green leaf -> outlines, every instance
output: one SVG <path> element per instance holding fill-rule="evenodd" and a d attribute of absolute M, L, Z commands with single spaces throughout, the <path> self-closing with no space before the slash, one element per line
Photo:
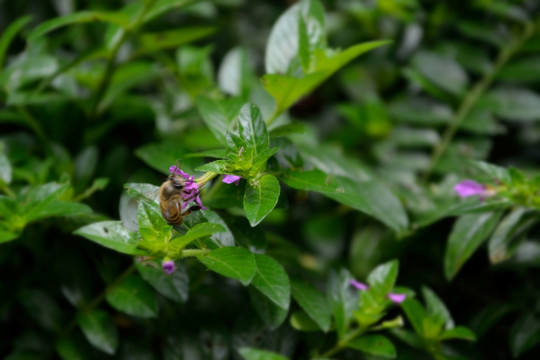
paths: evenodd
<path fill-rule="evenodd" d="M 196 0 L 157 0 L 146 14 L 143 19 L 143 24 L 163 14 L 168 13 L 176 9 L 193 4 L 193 3 L 198 1 Z"/>
<path fill-rule="evenodd" d="M 445 305 L 435 293 L 430 289 L 426 287 L 423 287 L 422 290 L 424 300 L 426 304 L 427 316 L 433 324 L 437 334 L 441 331 L 441 330 L 445 324 L 448 329 L 454 326 L 452 318 L 448 310 Z M 426 337 L 429 337 L 429 334 L 425 333 Z"/>
<path fill-rule="evenodd" d="M 280 178 L 283 182 L 294 189 L 327 193 L 336 192 L 338 188 L 338 183 L 333 178 L 322 171 L 317 169 L 310 170 L 308 171 L 300 169 L 289 169 L 284 172 Z"/>
<path fill-rule="evenodd" d="M 172 237 L 172 226 L 168 225 L 161 213 L 156 207 L 146 202 L 139 202 L 137 211 L 137 215 L 139 227 L 139 232 L 145 241 L 164 244 Z"/>
<path fill-rule="evenodd" d="M 470 163 L 472 168 L 477 171 L 485 175 L 491 179 L 496 179 L 504 183 L 511 183 L 511 177 L 509 172 L 506 168 L 482 161 L 471 160 Z"/>
<path fill-rule="evenodd" d="M 325 332 L 329 331 L 331 320 L 331 311 L 325 296 L 316 289 L 310 285 L 296 280 L 291 280 L 292 292 L 293 297 L 300 306 L 319 327 Z"/>
<path fill-rule="evenodd" d="M 290 318 L 290 323 L 293 328 L 300 331 L 310 332 L 313 331 L 319 331 L 320 329 L 319 325 L 312 320 L 304 311 L 299 310 L 293 313 Z"/>
<path fill-rule="evenodd" d="M 189 292 L 189 278 L 186 269 L 180 262 L 176 262 L 176 270 L 170 275 L 166 274 L 162 269 L 159 261 L 154 261 L 147 265 L 142 263 L 136 262 L 135 264 L 138 271 L 144 280 L 148 282 L 154 289 L 167 298 L 178 303 L 184 303 L 187 301 Z"/>
<path fill-rule="evenodd" d="M 207 172 L 214 172 L 220 174 L 225 173 L 228 168 L 232 165 L 230 161 L 226 160 L 215 160 L 217 161 L 210 162 L 203 165 L 197 168 L 196 167 L 196 171 Z"/>
<path fill-rule="evenodd" d="M 326 47 L 326 39 L 324 15 L 324 10 L 321 4 L 318 0 L 304 0 L 290 7 L 285 13 L 283 13 L 274 25 L 267 43 L 265 54 L 265 65 L 267 73 L 288 73 L 291 63 L 299 54 L 305 66 L 304 69 L 309 66 L 310 56 L 315 48 L 322 48 Z"/>
<path fill-rule="evenodd" d="M 100 310 L 90 310 L 92 311 L 82 312 L 77 315 L 77 322 L 86 338 L 94 347 L 110 355 L 114 355 L 118 346 L 118 333 L 112 319 L 107 312 Z"/>
<path fill-rule="evenodd" d="M 381 335 L 377 334 L 373 335 L 364 336 L 357 338 L 347 343 L 347 347 L 349 347 L 371 355 L 379 356 L 385 358 L 396 358 L 396 350 L 393 344 L 387 338 Z"/>
<path fill-rule="evenodd" d="M 150 203 L 159 204 L 159 187 L 151 184 L 139 183 L 128 183 L 123 186 L 127 189 L 128 195 L 137 200 L 142 200 Z"/>
<path fill-rule="evenodd" d="M 259 350 L 261 349 L 243 347 L 239 349 L 239 352 L 244 359 L 245 360 L 289 360 L 283 356 L 276 353 L 265 350 Z"/>
<path fill-rule="evenodd" d="M 241 109 L 238 115 L 238 134 L 246 145 L 247 149 L 244 150 L 252 150 L 255 158 L 260 153 L 261 153 L 269 147 L 269 137 L 265 122 L 258 107 L 253 104 L 246 104 Z"/>
<path fill-rule="evenodd" d="M 469 329 L 465 327 L 461 326 L 459 326 L 444 331 L 440 337 L 438 338 L 441 340 L 460 339 L 472 341 L 476 341 L 476 337 L 474 333 Z"/>
<path fill-rule="evenodd" d="M 391 117 L 401 122 L 413 125 L 423 125 L 434 126 L 449 123 L 453 116 L 452 110 L 448 105 L 429 99 L 413 97 L 401 97 L 393 101 L 388 106 L 388 112 Z"/>
<path fill-rule="evenodd" d="M 200 39 L 208 36 L 215 32 L 215 28 L 211 27 L 197 26 L 199 27 L 179 28 L 172 30 L 150 33 L 144 33 L 140 35 L 141 47 L 136 51 L 136 55 L 140 55 L 149 53 L 164 49 L 177 47 Z"/>
<path fill-rule="evenodd" d="M 399 264 L 398 260 L 393 260 L 386 263 L 380 265 L 371 271 L 367 278 L 367 282 L 369 283 L 370 287 L 370 291 L 374 293 L 377 298 L 384 299 L 392 290 L 394 286 L 398 274 Z"/>
<path fill-rule="evenodd" d="M 110 249 L 129 255 L 140 255 L 145 253 L 136 247 L 139 240 L 138 233 L 129 231 L 122 225 L 121 221 L 105 221 L 91 224 L 80 228 L 75 231 L 74 234 L 84 237 Z"/>
<path fill-rule="evenodd" d="M 271 300 L 268 296 L 262 294 L 260 291 L 253 287 L 249 287 L 249 292 L 251 303 L 253 307 L 259 316 L 270 330 L 274 330 L 278 328 L 285 320 L 288 313 L 288 309 L 284 309 Z"/>
<path fill-rule="evenodd" d="M 430 82 L 439 88 L 454 95 L 462 95 L 467 88 L 468 82 L 467 74 L 456 61 L 448 57 L 445 57 L 438 54 L 424 51 L 421 51 L 416 54 L 412 60 L 412 63 L 416 70 Z"/>
<path fill-rule="evenodd" d="M 302 77 L 296 77 L 288 75 L 272 74 L 265 75 L 262 80 L 264 88 L 272 95 L 276 102 L 277 108 L 276 112 L 281 113 L 292 105 L 301 98 L 309 93 L 334 73 L 358 56 L 377 47 L 388 44 L 388 41 L 375 41 L 352 46 L 344 51 L 335 53 L 329 56 L 323 50 L 315 52 L 314 66 L 313 71 Z"/>
<path fill-rule="evenodd" d="M 84 11 L 73 13 L 46 21 L 42 23 L 33 30 L 28 37 L 28 41 L 32 41 L 44 35 L 53 30 L 67 25 L 94 22 L 107 22 L 115 24 L 125 28 L 129 25 L 130 20 L 128 15 L 121 12 Z"/>
<path fill-rule="evenodd" d="M 2 153 L 2 145 L 0 142 L 0 190 L 2 186 L 4 186 L 10 184 L 12 179 L 12 168 L 10 163 L 9 160 L 6 155 Z"/>
<path fill-rule="evenodd" d="M 27 209 L 26 217 L 27 221 L 35 221 L 43 218 L 57 216 L 72 216 L 84 214 L 88 214 L 92 212 L 91 208 L 84 204 L 72 202 L 53 200 L 49 202 L 38 203 L 34 206 Z"/>
<path fill-rule="evenodd" d="M 424 337 L 424 332 L 423 323 L 426 316 L 426 312 L 424 308 L 419 301 L 413 298 L 408 297 L 401 305 L 402 308 L 407 316 L 408 320 L 409 320 L 418 336 L 422 338 Z"/>
<path fill-rule="evenodd" d="M 479 108 L 494 112 L 497 115 L 509 121 L 524 122 L 530 122 L 540 120 L 540 96 L 536 93 L 524 88 L 499 88 L 491 91 L 484 95 L 477 105 Z"/>
<path fill-rule="evenodd" d="M 532 57 L 517 59 L 505 65 L 496 75 L 497 79 L 509 82 L 516 83 L 523 83 L 528 84 L 537 83 L 540 79 L 540 64 L 538 56 Z"/>
<path fill-rule="evenodd" d="M 525 237 L 531 227 L 537 223 L 538 219 L 537 215 L 523 207 L 514 208 L 508 215 L 506 215 L 498 225 L 490 239 L 488 245 L 489 256 L 491 263 L 495 264 L 500 263 L 508 259 L 515 251 L 517 247 Z"/>
<path fill-rule="evenodd" d="M 346 205 L 363 212 L 375 218 L 390 227 L 398 233 L 406 229 L 408 222 L 407 216 L 403 207 L 400 201 L 386 185 L 379 180 L 372 180 L 363 182 L 355 181 L 353 179 L 342 177 L 336 177 L 339 186 L 335 193 L 323 192 L 324 195 Z"/>
<path fill-rule="evenodd" d="M 511 328 L 509 338 L 510 348 L 515 359 L 516 358 L 540 342 L 540 321 L 533 313 L 529 313 L 517 320 Z"/>
<path fill-rule="evenodd" d="M 230 50 L 224 57 L 220 66 L 218 74 L 218 83 L 221 90 L 228 94 L 246 99 L 248 94 L 251 89 L 254 77 L 253 72 L 252 65 L 249 60 L 247 50 L 241 47 L 237 47 Z"/>
<path fill-rule="evenodd" d="M 107 293 L 106 298 L 107 302 L 115 309 L 130 315 L 142 318 L 151 318 L 157 316 L 157 303 L 154 291 L 147 283 L 138 276 L 132 275 L 117 286 L 111 291 Z"/>
<path fill-rule="evenodd" d="M 339 339 L 343 339 L 347 331 L 354 312 L 358 305 L 358 300 L 356 296 L 354 296 L 351 290 L 350 282 L 353 278 L 347 270 L 343 269 L 338 273 L 331 272 L 330 276 L 327 297 L 333 315 L 335 327 L 338 334 Z"/>
<path fill-rule="evenodd" d="M 91 347 L 81 334 L 77 333 L 58 339 L 55 344 L 55 349 L 58 354 L 62 360 L 91 360 L 93 352 Z"/>
<path fill-rule="evenodd" d="M 17 63 L 17 67 L 6 69 L 2 77 L 6 76 L 8 82 L 6 86 L 10 91 L 10 98 L 8 98 L 8 103 L 12 104 L 29 102 L 35 98 L 42 96 L 50 101 L 58 100 L 58 94 L 35 94 L 22 91 L 18 92 L 14 91 L 21 88 L 25 85 L 37 80 L 45 78 L 54 74 L 59 69 L 59 63 L 58 59 L 50 55 L 40 54 L 41 55 L 29 56 L 25 56 Z M 2 79 L 0 77 L 0 85 Z M 39 103 L 39 99 L 35 101 Z"/>
<path fill-rule="evenodd" d="M 281 265 L 275 260 L 269 256 L 258 254 L 253 254 L 257 268 L 256 273 L 252 280 L 251 284 L 263 294 L 280 307 L 286 310 L 289 308 L 290 298 L 290 284 L 287 274 Z"/>
<path fill-rule="evenodd" d="M 287 124 L 283 125 L 282 125 L 275 128 L 270 131 L 270 136 L 273 137 L 281 137 L 286 136 L 292 134 L 303 134 L 305 131 L 305 125 L 301 123 L 295 122 Z"/>
<path fill-rule="evenodd" d="M 447 247 L 445 252 L 444 267 L 445 275 L 448 280 L 452 280 L 464 264 L 472 255 L 480 245 L 484 242 L 494 229 L 498 222 L 501 215 L 500 211 L 485 213 L 464 215 L 458 218 L 449 237 Z"/>
<path fill-rule="evenodd" d="M 252 227 L 257 225 L 273 210 L 277 203 L 280 192 L 280 188 L 279 181 L 272 175 L 268 174 L 259 179 L 257 183 L 254 187 L 250 185 L 246 188 L 243 205 L 247 217 Z"/>
<path fill-rule="evenodd" d="M 234 98 L 220 100 L 216 100 L 204 95 L 200 95 L 197 99 L 197 107 L 204 121 L 212 133 L 220 143 L 226 146 L 227 142 L 225 138 L 227 131 L 231 131 L 233 126 L 235 117 L 238 115 L 243 104 L 240 98 Z"/>
<path fill-rule="evenodd" d="M 504 210 L 512 206 L 513 204 L 511 201 L 505 198 L 495 198 L 487 199 L 482 202 L 476 197 L 469 197 L 471 198 L 464 199 L 457 204 L 453 204 L 446 208 L 442 208 L 440 216 L 442 217 L 447 216 L 457 216 L 466 214 L 477 213 L 483 213 L 496 210 Z"/>
<path fill-rule="evenodd" d="M 198 224 L 188 230 L 185 235 L 175 238 L 169 243 L 170 248 L 174 248 L 174 251 L 179 251 L 192 242 L 197 239 L 207 237 L 212 235 L 215 233 L 224 232 L 227 230 L 221 225 L 207 222 Z"/>
<path fill-rule="evenodd" d="M 276 22 L 272 29 L 266 45 L 265 56 L 265 65 L 266 73 L 287 73 L 292 60 L 297 54 L 299 45 L 298 38 L 298 24 L 301 5 L 297 3 L 284 12 Z"/>
<path fill-rule="evenodd" d="M 248 285 L 255 275 L 257 270 L 254 258 L 251 252 L 244 248 L 240 247 L 225 247 L 213 250 L 207 255 L 197 257 L 199 261 L 206 265 L 211 270 L 221 275 L 239 280 L 244 285 Z"/>
<path fill-rule="evenodd" d="M 23 16 L 12 22 L 8 27 L 4 29 L 3 33 L 0 39 L 0 73 L 3 68 L 4 63 L 4 59 L 8 49 L 11 43 L 15 37 L 28 23 L 32 18 L 31 16 Z"/>
<path fill-rule="evenodd" d="M 63 318 L 64 312 L 57 302 L 50 293 L 26 287 L 21 290 L 16 292 L 17 298 L 13 297 L 15 302 L 17 299 L 19 304 L 24 309 L 27 316 L 33 323 L 51 332 L 59 332 L 62 327 L 62 323 L 66 320 Z"/>
<path fill-rule="evenodd" d="M 218 247 L 229 247 L 235 245 L 235 237 L 221 216 L 217 213 L 211 210 L 206 210 L 204 213 L 209 222 L 215 224 L 221 225 L 225 231 L 221 232 L 215 232 L 211 235 L 210 239 L 213 244 Z"/>
<path fill-rule="evenodd" d="M 288 185 L 296 189 L 320 192 L 326 196 L 351 207 L 374 217 L 398 232 L 404 230 L 407 226 L 408 221 L 405 211 L 398 198 L 380 181 L 370 180 L 356 181 L 347 177 L 341 176 L 330 176 L 317 169 L 308 171 L 291 169 L 283 173 L 281 179 Z"/>
<path fill-rule="evenodd" d="M 298 53 L 304 70 L 309 72 L 313 59 L 313 55 L 316 49 L 326 49 L 326 30 L 324 14 L 324 8 L 319 0 L 305 0 L 300 3 L 301 7 L 301 11 L 298 18 Z"/>

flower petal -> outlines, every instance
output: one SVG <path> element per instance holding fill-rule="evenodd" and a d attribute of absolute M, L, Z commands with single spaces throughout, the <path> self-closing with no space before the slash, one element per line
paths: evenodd
<path fill-rule="evenodd" d="M 406 298 L 406 294 L 402 294 L 390 293 L 389 292 L 388 297 L 393 303 L 399 304 L 403 302 Z"/>
<path fill-rule="evenodd" d="M 232 175 L 224 175 L 223 178 L 222 182 L 228 184 L 234 183 L 237 185 L 239 185 L 239 182 L 241 178 L 240 176 Z"/>
<path fill-rule="evenodd" d="M 463 198 L 476 195 L 480 195 L 482 196 L 486 195 L 486 186 L 475 181 L 471 180 L 465 180 L 455 185 L 454 189 L 459 196 Z"/>
<path fill-rule="evenodd" d="M 354 279 L 350 281 L 350 285 L 358 289 L 363 291 L 368 290 L 369 286 Z"/>
<path fill-rule="evenodd" d="M 175 271 L 175 264 L 173 260 L 164 260 L 162 263 L 162 267 L 165 273 L 166 273 L 170 275 Z"/>

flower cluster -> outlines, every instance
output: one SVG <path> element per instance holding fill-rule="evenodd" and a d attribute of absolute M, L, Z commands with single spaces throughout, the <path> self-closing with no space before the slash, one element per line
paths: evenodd
<path fill-rule="evenodd" d="M 396 304 L 399 304 L 403 302 L 406 298 L 406 294 L 390 293 L 387 296 L 390 300 Z M 369 288 L 369 286 L 354 279 L 350 281 L 350 285 L 361 291 L 367 291 Z"/>
<path fill-rule="evenodd" d="M 183 199 L 187 201 L 182 203 L 182 209 L 184 209 L 191 201 L 195 201 L 202 210 L 206 210 L 201 201 L 199 193 L 199 184 L 195 180 L 194 176 L 190 176 L 189 174 L 184 172 L 179 168 L 173 165 L 169 168 L 169 172 L 182 176 L 185 180 L 185 186 L 182 192 Z"/>

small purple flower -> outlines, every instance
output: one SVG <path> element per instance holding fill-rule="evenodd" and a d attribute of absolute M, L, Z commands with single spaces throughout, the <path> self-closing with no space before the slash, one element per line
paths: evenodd
<path fill-rule="evenodd" d="M 236 186 L 238 186 L 241 178 L 240 176 L 232 175 L 224 175 L 223 178 L 222 182 L 228 184 L 235 183 Z"/>
<path fill-rule="evenodd" d="M 350 281 L 350 285 L 358 289 L 363 291 L 368 290 L 369 286 L 354 279 Z"/>
<path fill-rule="evenodd" d="M 389 299 L 396 304 L 399 304 L 403 302 L 406 298 L 406 294 L 389 293 L 388 296 Z"/>
<path fill-rule="evenodd" d="M 169 275 L 171 275 L 175 270 L 175 264 L 173 260 L 169 259 L 164 259 L 162 263 L 162 267 L 165 273 L 166 273 Z"/>
<path fill-rule="evenodd" d="M 487 186 L 476 182 L 472 180 L 465 180 L 455 185 L 454 189 L 459 196 L 463 198 L 476 195 L 480 195 L 480 197 L 484 197 L 484 196 L 488 195 Z"/>
<path fill-rule="evenodd" d="M 189 174 L 184 172 L 179 168 L 175 166 L 171 166 L 169 169 L 169 172 L 182 176 L 185 180 L 185 185 L 182 191 L 182 196 L 185 201 L 182 204 L 182 210 L 187 207 L 187 206 L 191 201 L 195 201 L 202 210 L 206 210 L 206 207 L 204 207 L 200 198 L 198 185 L 195 180 L 194 176 L 190 176 Z"/>

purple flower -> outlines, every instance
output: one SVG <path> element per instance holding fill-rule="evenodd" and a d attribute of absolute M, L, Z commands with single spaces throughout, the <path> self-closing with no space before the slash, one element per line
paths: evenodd
<path fill-rule="evenodd" d="M 164 259 L 162 263 L 162 267 L 165 273 L 166 273 L 169 275 L 171 275 L 175 270 L 175 264 L 173 260 L 169 259 Z"/>
<path fill-rule="evenodd" d="M 454 189 L 460 197 L 464 198 L 469 196 L 480 195 L 482 198 L 489 194 L 488 193 L 487 186 L 476 182 L 472 180 L 465 180 L 455 185 Z"/>
<path fill-rule="evenodd" d="M 369 286 L 365 284 L 353 279 L 353 280 L 350 281 L 350 285 L 358 289 L 363 291 L 368 290 Z"/>
<path fill-rule="evenodd" d="M 396 304 L 399 304 L 403 302 L 406 298 L 406 294 L 389 293 L 388 296 L 389 299 Z"/>
<path fill-rule="evenodd" d="M 187 206 L 191 201 L 195 201 L 202 210 L 206 210 L 206 207 L 204 207 L 200 198 L 199 191 L 199 187 L 193 176 L 191 176 L 187 173 L 184 172 L 179 168 L 175 166 L 171 166 L 169 169 L 169 172 L 182 176 L 185 180 L 184 188 L 182 191 L 182 196 L 185 201 L 182 204 L 182 210 L 187 207 Z"/>
<path fill-rule="evenodd" d="M 240 176 L 232 175 L 224 175 L 223 178 L 222 182 L 228 184 L 235 183 L 236 186 L 238 186 L 241 178 Z"/>

